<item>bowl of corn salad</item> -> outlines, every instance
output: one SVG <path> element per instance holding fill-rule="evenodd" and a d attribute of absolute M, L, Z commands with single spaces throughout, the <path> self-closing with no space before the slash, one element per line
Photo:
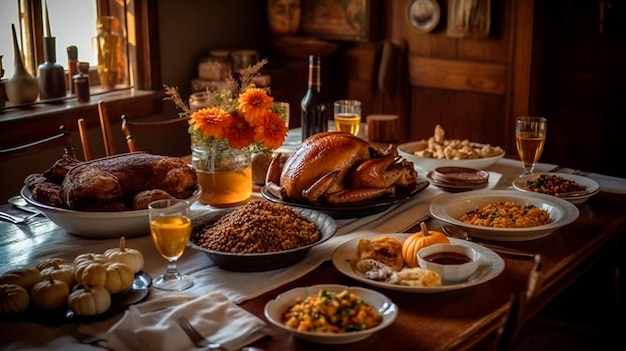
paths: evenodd
<path fill-rule="evenodd" d="M 546 236 L 577 219 L 580 211 L 574 204 L 551 195 L 513 190 L 483 190 L 464 193 L 446 194 L 435 197 L 430 206 L 430 212 L 435 218 L 462 228 L 475 237 L 488 240 L 507 241 L 522 241 L 538 239 Z"/>
<path fill-rule="evenodd" d="M 591 178 L 567 173 L 538 173 L 518 177 L 513 182 L 513 187 L 518 190 L 528 192 L 541 193 L 555 196 L 575 204 L 579 204 L 584 202 L 589 198 L 599 192 L 599 184 Z"/>
<path fill-rule="evenodd" d="M 398 313 L 398 307 L 386 296 L 376 291 L 359 287 L 351 287 L 331 284 L 295 288 L 282 293 L 265 305 L 264 314 L 271 323 L 282 329 L 287 331 L 304 340 L 325 344 L 345 344 L 362 340 L 387 327 L 396 320 Z"/>

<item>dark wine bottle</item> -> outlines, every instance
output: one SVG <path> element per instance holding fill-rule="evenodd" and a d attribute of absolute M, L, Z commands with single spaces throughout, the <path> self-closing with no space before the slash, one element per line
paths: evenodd
<path fill-rule="evenodd" d="M 301 102 L 301 115 L 302 141 L 314 134 L 327 131 L 328 111 L 327 103 L 321 88 L 321 57 L 312 55 L 309 58 L 308 88 L 306 93 Z"/>

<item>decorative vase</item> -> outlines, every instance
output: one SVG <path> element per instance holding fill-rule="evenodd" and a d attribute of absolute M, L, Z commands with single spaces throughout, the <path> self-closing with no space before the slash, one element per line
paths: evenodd
<path fill-rule="evenodd" d="M 239 205 L 248 201 L 252 194 L 252 178 L 251 153 L 247 150 L 241 150 L 233 148 L 224 140 L 215 140 L 209 143 L 192 142 L 192 165 L 197 170 L 198 182 L 202 188 L 202 193 L 200 199 L 201 203 L 217 207 L 230 207 Z"/>
<path fill-rule="evenodd" d="M 119 38 L 118 34 L 114 31 L 113 26 L 115 18 L 112 16 L 104 16 L 97 19 L 97 37 L 98 65 L 97 70 L 101 85 L 111 88 L 114 88 L 118 80 L 119 75 L 118 68 L 118 48 Z"/>
<path fill-rule="evenodd" d="M 35 102 L 39 94 L 39 87 L 38 80 L 34 77 L 25 69 L 18 43 L 14 24 L 12 24 L 12 30 L 14 49 L 14 60 L 15 70 L 13 75 L 6 83 L 6 93 L 8 101 L 14 104 L 23 104 Z"/>
<path fill-rule="evenodd" d="M 56 37 L 44 37 L 44 50 L 45 61 L 38 66 L 39 75 L 40 98 L 43 100 L 65 97 L 67 93 L 66 86 L 66 79 L 64 67 L 60 64 L 56 62 Z"/>

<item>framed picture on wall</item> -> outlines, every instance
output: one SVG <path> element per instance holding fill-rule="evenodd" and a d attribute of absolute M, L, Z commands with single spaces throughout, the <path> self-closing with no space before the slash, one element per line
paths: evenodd
<path fill-rule="evenodd" d="M 376 24 L 372 15 L 376 0 L 302 0 L 301 25 L 301 30 L 304 35 L 325 39 L 349 41 L 358 41 L 362 42 L 366 41 L 375 40 L 374 36 L 374 28 Z"/>
<path fill-rule="evenodd" d="M 413 0 L 409 5 L 407 11 L 407 18 L 414 28 L 423 33 L 427 33 L 433 30 L 439 22 L 441 15 L 439 6 L 436 0 Z"/>

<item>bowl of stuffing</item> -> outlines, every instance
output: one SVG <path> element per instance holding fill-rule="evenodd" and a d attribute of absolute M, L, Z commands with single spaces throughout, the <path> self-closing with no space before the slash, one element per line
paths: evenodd
<path fill-rule="evenodd" d="M 302 261 L 312 248 L 328 240 L 335 234 L 337 227 L 335 220 L 328 215 L 314 210 L 297 208 L 262 200 L 253 200 L 242 206 L 214 212 L 198 218 L 194 218 L 192 232 L 189 242 L 190 247 L 206 253 L 215 265 L 227 270 L 244 272 L 265 271 L 286 267 Z"/>
<path fill-rule="evenodd" d="M 470 192 L 439 195 L 432 200 L 430 207 L 430 212 L 435 218 L 462 228 L 477 238 L 500 241 L 522 241 L 538 239 L 546 236 L 560 228 L 575 221 L 579 215 L 579 210 L 575 205 L 565 200 L 549 195 L 530 192 L 522 192 L 515 190 L 480 190 Z"/>
<path fill-rule="evenodd" d="M 360 341 L 389 326 L 396 320 L 398 313 L 398 307 L 386 296 L 376 291 L 359 287 L 351 287 L 340 285 L 316 285 L 305 287 L 298 287 L 282 293 L 266 303 L 264 310 L 265 317 L 274 325 L 304 340 L 316 343 L 327 344 L 345 344 Z M 336 308 L 324 308 L 324 306 L 336 306 Z"/>

